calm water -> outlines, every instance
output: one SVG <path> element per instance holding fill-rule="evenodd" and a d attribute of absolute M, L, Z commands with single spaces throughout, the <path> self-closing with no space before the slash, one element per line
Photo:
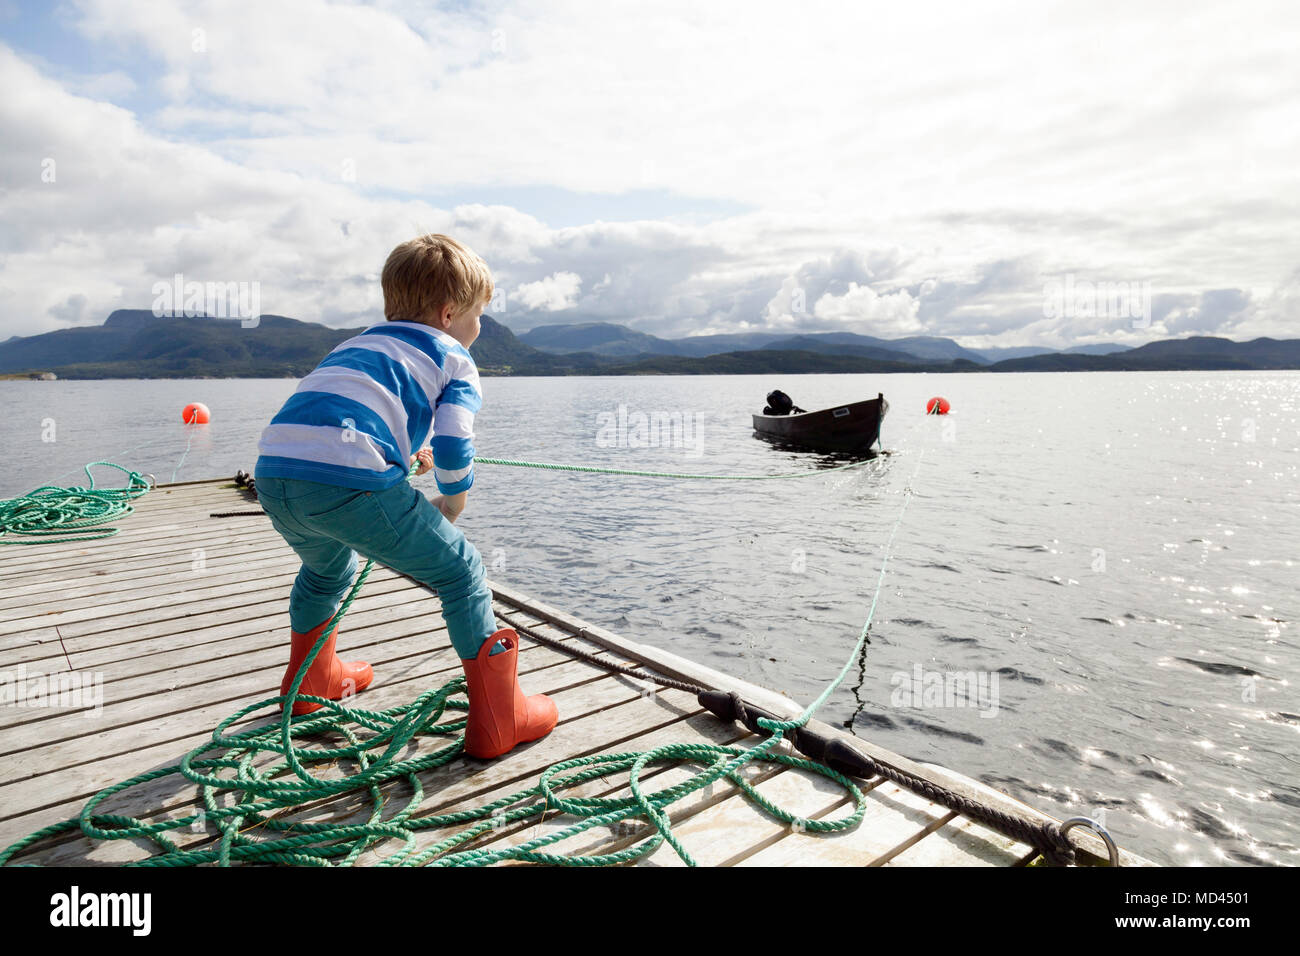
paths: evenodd
<path fill-rule="evenodd" d="M 461 525 L 486 558 L 491 576 L 629 636 L 809 700 L 839 671 L 866 618 L 886 540 L 911 487 L 867 653 L 820 715 L 896 751 L 976 776 L 1059 816 L 1100 813 L 1121 844 L 1163 863 L 1299 863 L 1300 725 L 1297 574 L 1300 559 L 1300 373 L 1222 373 L 695 377 L 488 379 L 475 442 L 484 456 L 708 473 L 776 473 L 816 467 L 817 456 L 778 451 L 751 437 L 749 415 L 776 386 L 810 409 L 885 393 L 892 405 L 883 439 L 891 453 L 857 469 L 790 481 L 694 482 L 547 472 L 482 464 Z M 0 495 L 13 496 L 43 483 L 82 484 L 84 462 L 105 457 L 168 481 L 232 475 L 255 464 L 257 435 L 296 384 L 289 380 L 0 383 Z M 648 448 L 635 416 L 675 414 L 689 427 Z M 214 423 L 188 433 L 178 414 L 188 400 L 209 404 Z M 970 692 L 923 693 L 949 675 L 975 673 Z M 947 420 L 923 416 L 924 400 L 940 393 L 954 403 Z M 121 484 L 116 472 L 98 469 L 101 484 Z M 618 433 L 618 405 L 627 406 L 628 429 Z"/>

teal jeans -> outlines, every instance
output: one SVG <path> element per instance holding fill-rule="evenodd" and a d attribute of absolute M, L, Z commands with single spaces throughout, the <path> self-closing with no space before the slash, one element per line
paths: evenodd
<path fill-rule="evenodd" d="M 273 526 L 303 561 L 290 595 L 289 611 L 292 630 L 304 634 L 332 616 L 352 585 L 360 554 L 436 589 L 452 645 L 462 659 L 474 658 L 484 642 L 497 628 L 480 553 L 426 497 L 405 481 L 387 490 L 373 492 L 321 483 L 254 475 L 257 495 Z"/>

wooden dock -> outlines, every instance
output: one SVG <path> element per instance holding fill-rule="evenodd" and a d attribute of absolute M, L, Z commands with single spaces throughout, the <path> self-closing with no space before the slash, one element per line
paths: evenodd
<path fill-rule="evenodd" d="M 263 516 L 212 518 L 209 513 L 258 509 L 248 493 L 226 479 L 160 486 L 139 500 L 114 537 L 88 542 L 4 548 L 0 553 L 0 671 L 10 691 L 0 714 L 0 847 L 80 812 L 87 799 L 114 783 L 173 763 L 209 739 L 219 721 L 252 702 L 275 695 L 288 657 L 288 595 L 300 562 Z M 552 734 L 492 762 L 461 758 L 420 775 L 425 794 L 421 815 L 477 807 L 532 785 L 549 765 L 578 756 L 649 749 L 672 741 L 751 746 L 760 739 L 705 712 L 692 693 L 645 684 L 524 638 L 518 663 L 524 688 L 553 696 L 562 719 Z M 868 793 L 867 817 L 851 831 L 829 834 L 802 832 L 765 814 L 730 783 L 718 783 L 670 807 L 674 832 L 700 865 L 826 865 L 845 866 L 1024 865 L 1037 857 L 1032 848 L 880 778 L 858 784 Z M 372 663 L 377 679 L 357 702 L 371 711 L 398 706 L 460 674 L 435 597 L 387 569 L 376 567 L 340 628 L 339 653 Z M 800 712 L 796 702 L 670 654 L 641 646 L 494 582 L 498 616 L 611 659 L 743 694 L 748 701 L 785 716 Z M 750 764 L 744 773 L 762 795 L 807 819 L 835 819 L 853 812 L 850 797 L 834 782 L 795 768 Z M 49 865 L 113 865 L 145 858 L 156 848 L 141 840 L 92 841 L 78 833 L 52 837 L 13 862 Z M 133 788 L 98 808 L 151 821 L 184 817 L 196 809 L 194 786 L 173 775 Z M 873 756 L 1041 821 L 1050 818 L 975 781 L 895 755 L 822 724 Z M 58 678 L 103 692 L 101 705 L 87 709 L 14 700 L 16 682 Z M 647 822 L 588 830 L 547 852 L 594 854 L 627 848 L 654 832 Z M 474 847 L 519 844 L 576 821 L 561 813 L 484 833 Z M 365 820 L 370 800 L 346 794 L 317 803 L 303 819 L 321 821 Z M 1084 863 L 1106 858 L 1101 841 L 1077 828 L 1069 835 Z M 610 776 L 574 789 L 574 796 L 625 795 L 626 781 Z M 168 831 L 169 838 L 186 848 L 210 845 L 218 839 L 210 829 Z M 690 774 L 681 766 L 656 769 L 646 785 L 657 790 Z M 665 844 L 638 865 L 681 866 L 680 857 Z M 395 849 L 391 843 L 368 851 L 358 863 L 372 864 Z M 419 833 L 422 847 L 446 838 L 454 829 Z M 232 730 L 267 725 L 273 716 L 265 711 Z M 437 749 L 438 741 L 418 736 L 410 746 Z M 1147 862 L 1124 852 L 1125 866 Z"/>

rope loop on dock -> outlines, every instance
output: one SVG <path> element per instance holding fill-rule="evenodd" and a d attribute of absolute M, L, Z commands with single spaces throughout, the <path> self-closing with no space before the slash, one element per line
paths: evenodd
<path fill-rule="evenodd" d="M 116 535 L 119 529 L 100 527 L 130 514 L 135 510 L 130 502 L 152 490 L 153 485 L 145 475 L 109 461 L 96 461 L 83 466 L 89 483 L 86 487 L 64 487 L 45 485 L 16 498 L 0 500 L 0 544 L 11 545 L 60 543 L 95 540 Z M 128 475 L 125 488 L 98 489 L 90 468 L 101 465 L 117 469 Z"/>

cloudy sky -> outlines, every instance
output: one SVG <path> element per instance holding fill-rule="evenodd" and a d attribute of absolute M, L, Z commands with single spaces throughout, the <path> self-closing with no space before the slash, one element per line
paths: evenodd
<path fill-rule="evenodd" d="M 347 3 L 294 0 L 0 2 L 0 339 L 99 322 L 114 308 L 150 308 L 158 281 L 257 282 L 261 310 L 344 327 L 383 319 L 377 274 L 391 246 L 422 231 L 450 232 L 487 258 L 505 295 L 491 311 L 517 331 L 555 322 L 611 320 L 666 337 L 758 329 L 948 335 L 969 346 L 1137 343 L 1171 335 L 1300 336 L 1300 8 L 1292 2 L 928 2 Z M 1146 304 L 1151 322 L 1057 295 L 1065 283 L 1128 291 L 1127 310 Z"/>

